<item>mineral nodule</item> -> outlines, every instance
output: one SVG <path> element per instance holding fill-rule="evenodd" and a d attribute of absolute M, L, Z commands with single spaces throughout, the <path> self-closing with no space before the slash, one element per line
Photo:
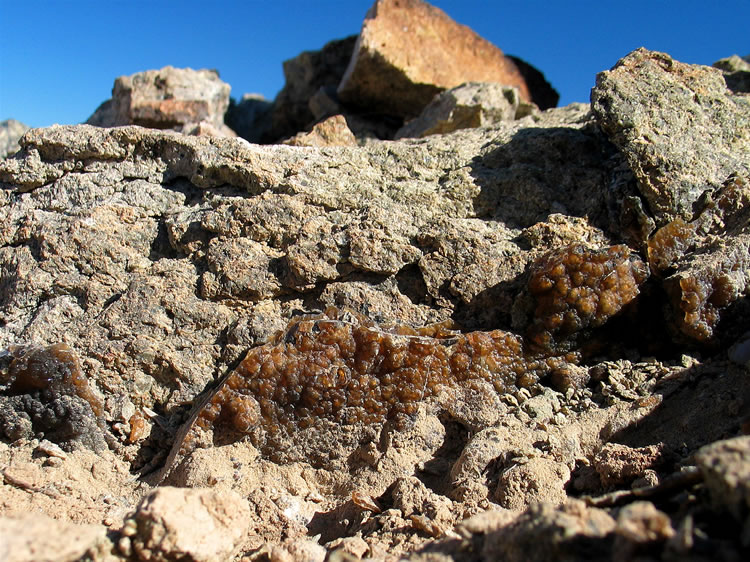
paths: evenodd
<path fill-rule="evenodd" d="M 7 390 L 0 397 L 0 431 L 13 440 L 27 435 L 29 430 L 45 433 L 48 438 L 69 447 L 74 440 L 98 451 L 106 447 L 103 434 L 100 430 L 103 424 L 103 406 L 89 385 L 74 351 L 67 344 L 60 343 L 47 346 L 32 345 L 12 347 L 6 357 L 11 359 L 2 381 Z"/>

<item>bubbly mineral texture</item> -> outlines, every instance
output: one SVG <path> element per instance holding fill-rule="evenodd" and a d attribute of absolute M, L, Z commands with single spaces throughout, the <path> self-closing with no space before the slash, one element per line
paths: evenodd
<path fill-rule="evenodd" d="M 41 432 L 50 440 L 69 446 L 75 441 L 95 450 L 106 448 L 104 436 L 100 429 L 103 407 L 89 385 L 74 351 L 68 345 L 60 343 L 47 346 L 30 345 L 13 347 L 6 352 L 4 358 L 8 368 L 3 370 L 2 386 L 4 391 L 0 397 L 0 430 L 9 440 L 25 437 Z"/>
<path fill-rule="evenodd" d="M 473 381 L 487 381 L 499 393 L 507 393 L 533 384 L 561 360 L 555 357 L 533 356 L 524 352 L 522 339 L 505 331 L 458 333 L 440 324 L 417 330 L 403 326 L 379 326 L 359 314 L 330 307 L 323 314 L 302 316 L 292 320 L 284 331 L 278 333 L 265 345 L 252 349 L 238 367 L 221 382 L 218 388 L 201 403 L 185 427 L 168 462 L 191 451 L 206 433 L 220 426 L 247 435 L 263 451 L 267 444 L 324 419 L 343 425 L 380 423 L 390 420 L 402 427 L 417 410 L 420 402 L 459 385 L 470 386 Z"/>
<path fill-rule="evenodd" d="M 529 330 L 529 336 L 532 342 L 544 349 L 551 350 L 573 336 L 589 328 L 599 327 L 639 295 L 639 287 L 649 275 L 649 267 L 623 244 L 599 249 L 590 249 L 578 243 L 550 252 L 533 266 L 528 286 L 530 294 L 536 299 L 534 319 Z"/>
<path fill-rule="evenodd" d="M 205 437 L 228 432 L 247 436 L 264 453 L 271 452 L 296 434 L 323 421 L 339 426 L 371 426 L 390 421 L 402 429 L 417 411 L 420 403 L 445 391 L 488 384 L 499 394 L 516 392 L 519 388 L 530 388 L 545 375 L 553 375 L 565 367 L 570 357 L 564 355 L 572 336 L 582 330 L 600 326 L 638 295 L 638 287 L 648 275 L 648 267 L 624 245 L 593 250 L 577 244 L 544 255 L 533 267 L 528 290 L 537 299 L 536 314 L 528 347 L 518 335 L 500 330 L 459 333 L 444 323 L 417 329 L 396 325 L 378 325 L 358 313 L 329 308 L 323 314 L 296 317 L 266 344 L 250 350 L 240 365 L 220 382 L 217 388 L 194 407 L 193 414 L 178 436 L 166 468 L 205 441 Z"/>
<path fill-rule="evenodd" d="M 706 341 L 714 337 L 714 330 L 721 318 L 721 311 L 745 294 L 750 286 L 748 271 L 750 264 L 750 188 L 747 177 L 733 174 L 712 196 L 704 200 L 702 210 L 689 222 L 678 218 L 659 229 L 648 241 L 648 259 L 653 272 L 665 278 L 664 284 L 671 298 L 677 317 L 677 325 L 684 334 L 698 341 Z"/>

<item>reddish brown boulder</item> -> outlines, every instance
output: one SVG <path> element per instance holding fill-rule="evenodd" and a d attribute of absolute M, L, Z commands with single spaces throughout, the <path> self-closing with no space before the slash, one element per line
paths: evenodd
<path fill-rule="evenodd" d="M 112 92 L 112 99 L 104 102 L 88 120 L 88 124 L 104 127 L 135 125 L 159 129 L 171 129 L 199 136 L 236 136 L 231 130 L 224 125 L 224 116 L 229 105 L 230 86 L 221 80 L 215 70 L 197 70 L 167 66 L 159 70 L 152 70 L 116 78 Z"/>
<path fill-rule="evenodd" d="M 494 82 L 517 87 L 523 101 L 533 101 L 530 91 L 517 65 L 498 48 L 467 27 L 454 21 L 441 10 L 420 0 L 376 0 L 366 17 L 349 65 L 338 90 L 341 100 L 348 104 L 367 107 L 372 111 L 405 117 L 417 116 L 438 92 L 469 81 Z"/>

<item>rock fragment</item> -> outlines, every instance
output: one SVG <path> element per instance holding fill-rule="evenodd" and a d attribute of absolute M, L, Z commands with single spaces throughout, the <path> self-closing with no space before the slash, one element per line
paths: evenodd
<path fill-rule="evenodd" d="M 722 186 L 702 200 L 703 208 L 692 221 L 686 221 L 679 217 L 659 229 L 647 243 L 649 261 L 655 272 L 665 278 L 663 284 L 671 299 L 676 324 L 682 333 L 697 341 L 710 341 L 725 309 L 740 299 L 750 288 L 750 233 L 748 227 L 750 223 L 750 180 L 748 176 L 732 175 Z"/>
<path fill-rule="evenodd" d="M 605 510 L 588 507 L 582 501 L 571 499 L 557 508 L 545 502 L 532 505 L 512 522 L 487 535 L 482 552 L 485 560 L 569 560 L 578 559 L 582 551 L 586 551 L 586 557 L 590 559 L 609 559 L 611 550 L 612 535 L 617 523 Z"/>
<path fill-rule="evenodd" d="M 6 517 L 0 517 L 0 560 L 7 562 L 41 562 L 45 561 L 72 562 L 84 559 L 104 559 L 104 554 L 108 551 L 104 527 L 93 525 L 81 525 L 54 519 L 40 513 L 30 513 L 23 515 L 17 515 Z"/>
<path fill-rule="evenodd" d="M 750 55 L 743 57 L 736 55 L 719 60 L 712 65 L 715 68 L 722 70 L 728 88 L 737 93 L 746 93 L 750 92 Z"/>
<path fill-rule="evenodd" d="M 532 114 L 537 110 L 536 106 L 522 100 L 516 88 L 488 82 L 469 82 L 443 92 L 436 96 L 424 109 L 418 117 L 410 121 L 397 131 L 394 138 L 398 139 L 408 137 L 422 137 L 433 134 L 445 134 L 462 128 L 490 127 L 503 121 L 514 120 Z"/>
<path fill-rule="evenodd" d="M 328 92 L 335 97 L 335 91 L 349 63 L 356 39 L 356 35 L 329 42 L 318 51 L 306 51 L 291 59 L 284 61 L 283 66 L 285 85 L 275 99 L 270 113 L 271 127 L 264 137 L 265 142 L 272 142 L 293 136 L 321 118 L 330 116 L 313 111 L 310 105 L 311 100 L 319 91 Z"/>
<path fill-rule="evenodd" d="M 336 146 L 357 146 L 357 140 L 347 124 L 346 120 L 343 115 L 335 115 L 324 120 L 314 125 L 313 129 L 307 133 L 299 133 L 293 137 L 284 141 L 283 144 L 292 146 L 313 147 Z"/>
<path fill-rule="evenodd" d="M 546 458 L 532 458 L 513 466 L 502 473 L 493 497 L 503 508 L 518 510 L 523 509 L 536 502 L 543 502 L 553 505 L 562 504 L 567 498 L 565 487 L 569 480 L 571 473 L 565 464 Z"/>
<path fill-rule="evenodd" d="M 136 558 L 140 560 L 188 560 L 197 562 L 229 559 L 240 545 L 251 522 L 251 513 L 246 501 L 234 492 L 205 489 L 188 489 L 161 487 L 148 494 L 140 503 L 134 515 L 125 524 L 130 545 Z"/>
<path fill-rule="evenodd" d="M 601 483 L 605 488 L 609 487 L 626 485 L 642 475 L 648 469 L 657 468 L 664 463 L 664 446 L 657 445 L 635 448 L 615 443 L 607 443 L 596 455 L 593 462 L 593 466 L 601 479 Z"/>
<path fill-rule="evenodd" d="M 716 508 L 722 510 L 727 510 L 736 518 L 745 522 L 746 535 L 749 528 L 747 524 L 750 520 L 750 436 L 742 436 L 734 438 L 715 442 L 700 449 L 696 455 L 696 462 L 703 475 L 713 503 Z M 750 539 L 750 534 L 744 538 Z"/>
<path fill-rule="evenodd" d="M 391 115 L 406 117 L 417 115 L 441 89 L 451 88 L 468 81 L 497 82 L 505 85 L 518 87 L 522 100 L 532 101 L 532 95 L 518 67 L 496 47 L 466 27 L 455 22 L 439 9 L 419 0 L 377 0 L 366 16 L 349 65 L 338 89 L 338 94 L 344 102 Z"/>
<path fill-rule="evenodd" d="M 88 124 L 104 127 L 113 127 L 133 124 L 158 129 L 172 129 L 196 135 L 221 136 L 235 136 L 231 130 L 224 125 L 224 117 L 229 105 L 230 86 L 219 79 L 218 73 L 213 70 L 197 70 L 167 66 L 159 70 L 151 70 L 117 78 L 112 91 L 112 98 L 102 104 L 88 120 Z"/>
<path fill-rule="evenodd" d="M 4 158 L 13 154 L 19 150 L 19 146 L 18 141 L 29 128 L 29 127 L 14 119 L 9 119 L 4 121 L 0 122 L 0 158 Z"/>
<path fill-rule="evenodd" d="M 231 98 L 225 117 L 225 124 L 239 136 L 252 143 L 259 143 L 267 133 L 270 126 L 270 113 L 273 103 L 259 94 L 244 94 L 238 102 Z"/>
<path fill-rule="evenodd" d="M 591 96 L 593 110 L 602 128 L 624 154 L 638 182 L 638 186 L 659 226 L 679 217 L 690 220 L 694 210 L 693 206 L 705 191 L 718 188 L 734 173 L 749 173 L 750 166 L 750 98 L 729 92 L 719 69 L 681 63 L 664 54 L 640 48 L 623 58 L 610 70 L 599 74 Z"/>

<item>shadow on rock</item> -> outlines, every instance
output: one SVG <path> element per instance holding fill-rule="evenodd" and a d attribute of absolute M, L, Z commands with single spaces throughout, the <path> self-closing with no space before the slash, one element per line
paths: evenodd
<path fill-rule="evenodd" d="M 607 214 L 607 192 L 613 171 L 620 159 L 614 146 L 610 144 L 594 124 L 578 129 L 565 127 L 527 128 L 519 130 L 510 141 L 476 158 L 471 167 L 471 173 L 482 190 L 474 199 L 474 210 L 479 217 L 502 222 L 510 226 L 524 228 L 546 219 L 551 213 L 560 213 L 572 216 L 588 217 L 592 224 L 606 229 L 611 222 Z"/>

